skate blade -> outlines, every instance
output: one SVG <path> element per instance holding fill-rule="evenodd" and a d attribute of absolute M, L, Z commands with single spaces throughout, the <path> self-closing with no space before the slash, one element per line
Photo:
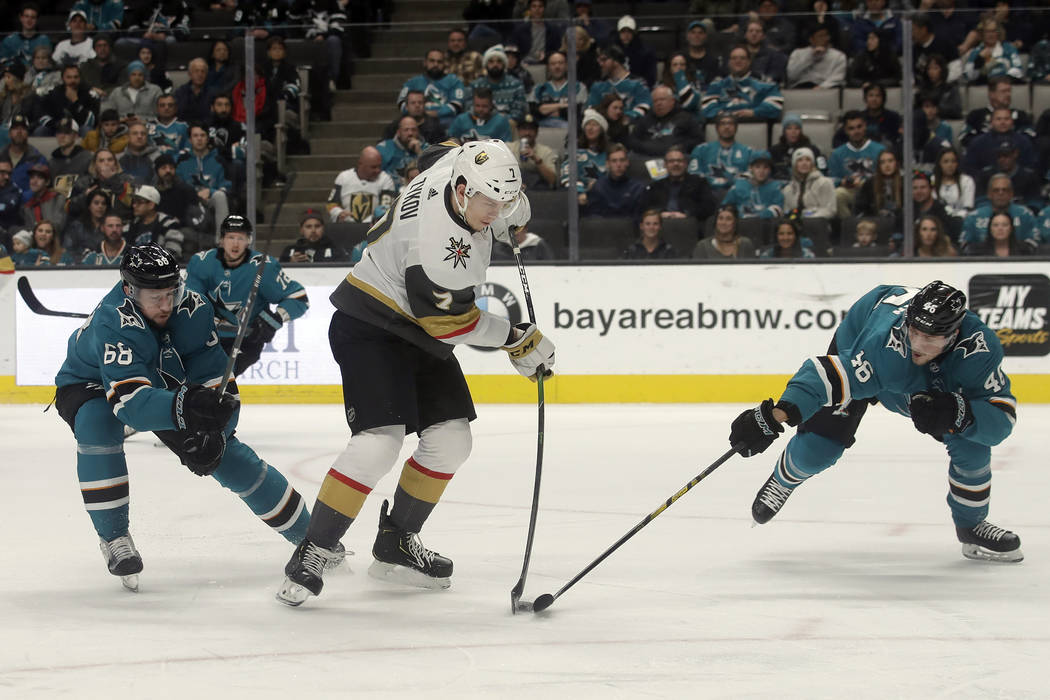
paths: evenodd
<path fill-rule="evenodd" d="M 120 576 L 122 585 L 124 588 L 132 592 L 139 593 L 139 574 L 131 574 L 129 575 Z"/>
<path fill-rule="evenodd" d="M 1017 563 L 1024 559 L 1023 552 L 1019 549 L 1008 552 L 996 552 L 974 544 L 964 544 L 961 545 L 962 555 L 969 559 L 981 561 L 988 561 L 1004 563 Z"/>
<path fill-rule="evenodd" d="M 386 563 L 375 559 L 368 569 L 368 575 L 373 578 L 384 582 L 405 585 L 434 590 L 450 589 L 451 581 L 450 577 L 438 578 L 428 576 L 408 567 Z"/>
<path fill-rule="evenodd" d="M 275 595 L 276 599 L 280 602 L 291 607 L 297 607 L 308 599 L 312 595 L 310 591 L 304 587 L 292 581 L 288 578 L 286 578 Z"/>

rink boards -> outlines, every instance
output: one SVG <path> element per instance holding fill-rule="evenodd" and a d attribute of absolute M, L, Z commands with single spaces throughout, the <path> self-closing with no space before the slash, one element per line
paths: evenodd
<path fill-rule="evenodd" d="M 921 285 L 938 278 L 967 292 L 971 307 L 999 336 L 1007 355 L 1004 367 L 1021 402 L 1050 403 L 1050 328 L 1047 317 L 1050 289 L 1046 262 L 875 263 L 742 264 L 530 266 L 528 274 L 539 327 L 557 343 L 557 375 L 546 383 L 546 400 L 565 403 L 702 402 L 744 402 L 775 396 L 806 357 L 824 352 L 841 317 L 857 298 L 877 284 Z M 0 402 L 48 402 L 53 394 L 53 377 L 64 358 L 67 338 L 83 321 L 33 314 L 17 294 L 15 280 L 25 273 L 43 304 L 53 310 L 89 312 L 119 277 L 115 270 L 40 270 L 0 277 L 0 343 Z M 289 268 L 289 275 L 305 285 L 312 306 L 306 315 L 281 329 L 258 363 L 238 380 L 246 400 L 271 403 L 341 402 L 338 369 L 330 357 L 326 333 L 332 310 L 327 296 L 347 273 L 347 267 Z M 535 386 L 513 372 L 503 351 L 459 347 L 456 353 L 479 403 L 535 402 Z M 480 307 L 519 322 L 528 318 L 516 267 L 491 267 L 485 284 L 476 289 Z"/>

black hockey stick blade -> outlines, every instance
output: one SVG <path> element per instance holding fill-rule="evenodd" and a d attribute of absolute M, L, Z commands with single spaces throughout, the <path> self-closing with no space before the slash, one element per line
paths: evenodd
<path fill-rule="evenodd" d="M 714 471 L 731 457 L 742 449 L 742 444 L 735 444 L 719 458 L 646 517 L 594 560 L 554 594 L 544 594 L 536 598 L 531 605 L 533 612 L 538 613 L 548 609 L 555 601 L 559 597 L 647 525 L 708 475 Z"/>
<path fill-rule="evenodd" d="M 89 314 L 76 312 L 67 312 L 51 310 L 44 306 L 36 296 L 27 277 L 22 276 L 17 279 L 17 288 L 21 296 L 30 310 L 39 315 L 85 319 L 89 317 Z"/>

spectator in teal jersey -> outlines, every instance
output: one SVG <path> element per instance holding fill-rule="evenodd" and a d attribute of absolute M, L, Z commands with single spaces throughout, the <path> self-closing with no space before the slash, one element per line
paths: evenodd
<path fill-rule="evenodd" d="M 460 114 L 454 119 L 449 129 L 449 135 L 462 141 L 496 139 L 508 142 L 512 140 L 510 122 L 505 116 L 494 109 L 492 90 L 486 87 L 480 87 L 474 91 L 472 98 L 472 107 L 470 111 Z"/>

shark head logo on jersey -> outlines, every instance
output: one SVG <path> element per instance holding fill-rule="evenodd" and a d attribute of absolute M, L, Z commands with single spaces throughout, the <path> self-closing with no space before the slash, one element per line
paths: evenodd
<path fill-rule="evenodd" d="M 204 306 L 204 302 L 200 295 L 192 291 L 188 291 L 178 307 L 178 311 L 185 311 L 189 317 L 192 317 L 197 310 Z"/>
<path fill-rule="evenodd" d="M 886 347 L 895 351 L 902 357 L 907 357 L 905 341 L 907 336 L 902 323 L 891 328 L 887 340 Z"/>
<path fill-rule="evenodd" d="M 961 350 L 963 354 L 963 359 L 975 354 L 985 352 L 990 352 L 987 342 L 982 331 L 979 330 L 967 338 L 958 340 L 953 350 Z"/>
<path fill-rule="evenodd" d="M 117 307 L 117 311 L 119 315 L 121 328 L 128 327 L 136 327 L 141 329 L 145 329 L 145 325 L 135 308 L 134 304 L 130 298 L 127 298 L 124 303 Z"/>

